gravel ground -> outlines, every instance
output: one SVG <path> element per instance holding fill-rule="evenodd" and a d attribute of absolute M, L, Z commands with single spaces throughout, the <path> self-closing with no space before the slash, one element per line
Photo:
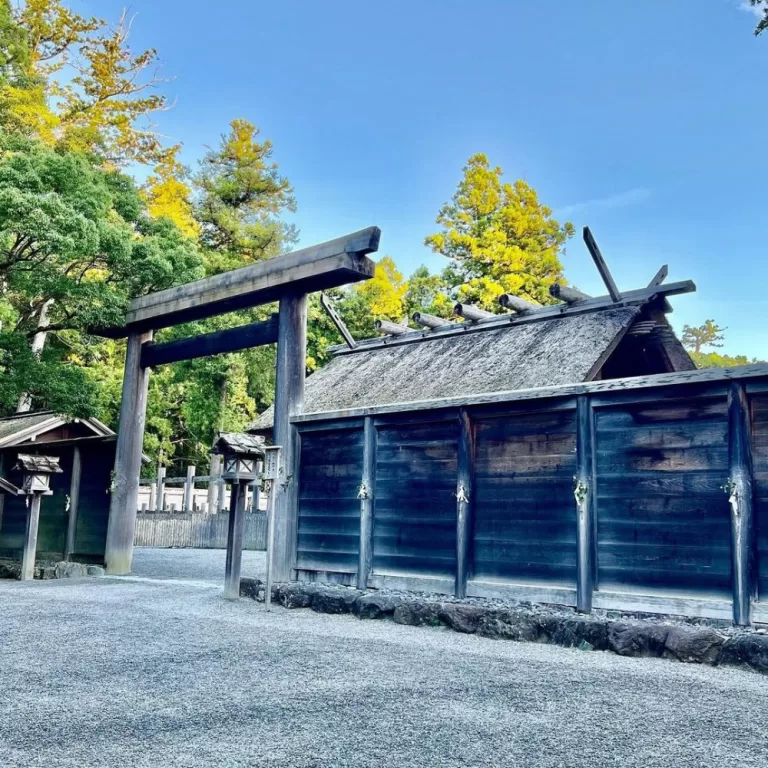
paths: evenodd
<path fill-rule="evenodd" d="M 497 641 L 452 632 L 276 608 L 270 613 L 249 599 L 228 603 L 220 596 L 223 552 L 137 551 L 134 578 L 0 584 L 0 682 L 4 703 L 0 724 L 0 766 L 34 768 L 245 766 L 309 767 L 334 766 L 480 766 L 665 768 L 768 765 L 768 681 L 757 674 L 546 646 Z M 247 553 L 244 574 L 258 576 L 260 553 Z"/>

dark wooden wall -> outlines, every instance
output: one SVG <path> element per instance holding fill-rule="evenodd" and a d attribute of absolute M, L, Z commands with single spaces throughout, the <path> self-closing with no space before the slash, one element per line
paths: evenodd
<path fill-rule="evenodd" d="M 114 464 L 114 442 L 95 442 L 83 441 L 80 445 L 82 469 L 74 552 L 71 559 L 86 562 L 103 563 L 109 511 L 111 475 Z M 64 557 L 69 516 L 67 500 L 71 487 L 74 445 L 79 443 L 69 443 L 62 445 L 40 443 L 39 445 L 25 445 L 21 452 L 42 452 L 59 457 L 63 473 L 51 476 L 51 488 L 54 494 L 42 497 L 37 549 L 37 559 L 60 559 Z M 22 550 L 26 525 L 27 510 L 25 498 L 5 496 L 0 525 L 0 557 L 18 558 Z M 3 451 L 3 465 L 10 468 L 15 465 L 19 449 L 15 448 Z M 21 486 L 22 475 L 10 470 L 4 475 L 12 482 Z"/>
<path fill-rule="evenodd" d="M 744 384 L 730 381 L 652 386 L 612 390 L 609 382 L 579 395 L 485 404 L 464 401 L 460 407 L 372 415 L 372 570 L 356 582 L 375 586 L 396 578 L 402 587 L 568 603 L 586 611 L 595 606 L 725 617 L 746 623 L 751 613 L 768 622 L 768 372 L 762 379 Z M 363 475 L 364 419 L 339 416 L 330 421 L 298 422 L 302 442 L 297 563 L 300 573 L 355 575 L 358 565 L 361 513 L 367 508 L 357 495 Z M 753 494 L 742 484 L 737 512 L 729 501 L 729 485 L 746 471 L 753 480 Z M 581 521 L 574 489 L 577 475 L 587 486 Z M 470 452 L 459 452 L 460 435 L 469 435 Z M 462 486 L 469 490 L 469 503 L 460 504 Z M 735 448 L 746 440 L 752 456 Z M 734 414 L 747 413 L 742 423 Z"/>
<path fill-rule="evenodd" d="M 355 573 L 357 569 L 359 548 L 360 508 L 357 496 L 362 470 L 362 425 L 333 431 L 305 432 L 301 438 L 300 458 L 297 568 L 303 570 L 343 573 Z"/>
<path fill-rule="evenodd" d="M 476 446 L 474 489 L 474 545 L 469 578 L 512 580 L 534 579 L 553 584 L 566 585 L 574 582 L 576 571 L 576 518 L 574 514 L 573 479 L 576 469 L 576 440 L 575 409 L 562 410 L 483 414 L 474 419 Z"/>
<path fill-rule="evenodd" d="M 768 394 L 759 394 L 752 397 L 752 458 L 753 462 L 756 529 L 756 575 L 758 596 L 768 602 Z"/>
<path fill-rule="evenodd" d="M 454 577 L 455 570 L 456 534 L 456 491 L 458 423 L 454 417 L 447 421 L 419 423 L 384 424 L 377 427 L 374 497 L 373 540 L 373 569 L 390 573 Z"/>
<path fill-rule="evenodd" d="M 665 589 L 728 595 L 731 589 L 730 509 L 722 486 L 729 476 L 727 399 L 721 396 L 714 398 L 663 399 L 659 402 L 628 403 L 596 410 L 596 490 L 598 587 Z"/>

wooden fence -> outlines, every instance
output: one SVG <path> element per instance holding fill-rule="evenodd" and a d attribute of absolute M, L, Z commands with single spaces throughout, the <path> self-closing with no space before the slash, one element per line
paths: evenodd
<path fill-rule="evenodd" d="M 295 577 L 378 587 L 390 587 L 567 604 L 584 611 L 601 608 L 733 619 L 737 623 L 768 622 L 768 365 L 690 372 L 334 413 L 303 414 L 292 419 L 301 437 Z"/>
<path fill-rule="evenodd" d="M 204 548 L 225 549 L 227 544 L 229 514 L 175 513 L 140 512 L 137 516 L 135 546 L 181 548 Z M 245 550 L 266 550 L 266 514 L 262 512 L 246 513 L 243 545 Z"/>

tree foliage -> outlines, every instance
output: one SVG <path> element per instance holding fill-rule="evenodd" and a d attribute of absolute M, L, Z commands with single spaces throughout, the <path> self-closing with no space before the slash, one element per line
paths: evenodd
<path fill-rule="evenodd" d="M 444 272 L 444 279 L 455 298 L 495 310 L 497 297 L 506 291 L 540 303 L 550 303 L 549 286 L 564 279 L 560 258 L 565 242 L 573 233 L 573 224 L 560 225 L 553 217 L 551 209 L 540 203 L 535 190 L 526 181 L 504 182 L 501 167 L 492 167 L 484 153 L 470 157 L 452 200 L 441 208 L 437 218 L 440 231 L 427 237 L 425 243 L 438 253 L 452 261 Z"/>
<path fill-rule="evenodd" d="M 723 347 L 724 331 L 728 329 L 719 326 L 711 319 L 707 319 L 703 324 L 697 327 L 686 325 L 683 326 L 682 342 L 688 349 L 697 354 L 701 353 L 702 347 L 706 346 L 718 348 Z"/>
<path fill-rule="evenodd" d="M 754 33 L 757 36 L 763 33 L 768 27 L 768 0 L 749 0 L 750 6 L 763 13 L 763 18 L 759 20 L 755 28 Z"/>

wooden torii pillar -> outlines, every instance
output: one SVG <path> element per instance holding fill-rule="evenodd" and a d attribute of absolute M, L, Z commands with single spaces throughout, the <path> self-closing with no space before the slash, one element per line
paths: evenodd
<path fill-rule="evenodd" d="M 302 412 L 306 361 L 307 317 L 307 294 L 373 277 L 375 264 L 366 255 L 377 250 L 381 231 L 374 226 L 344 237 L 221 274 L 138 298 L 131 302 L 124 327 L 95 331 L 110 338 L 128 337 L 115 463 L 115 482 L 111 499 L 105 556 L 107 574 L 127 574 L 131 569 L 137 509 L 140 471 L 150 369 L 154 366 L 277 342 L 274 443 L 282 446 L 283 469 L 276 496 L 276 523 L 273 573 L 275 580 L 289 580 L 294 559 L 297 524 L 297 497 L 298 439 L 290 418 Z M 165 343 L 153 343 L 154 330 L 269 303 L 279 300 L 279 312 L 267 321 Z"/>

